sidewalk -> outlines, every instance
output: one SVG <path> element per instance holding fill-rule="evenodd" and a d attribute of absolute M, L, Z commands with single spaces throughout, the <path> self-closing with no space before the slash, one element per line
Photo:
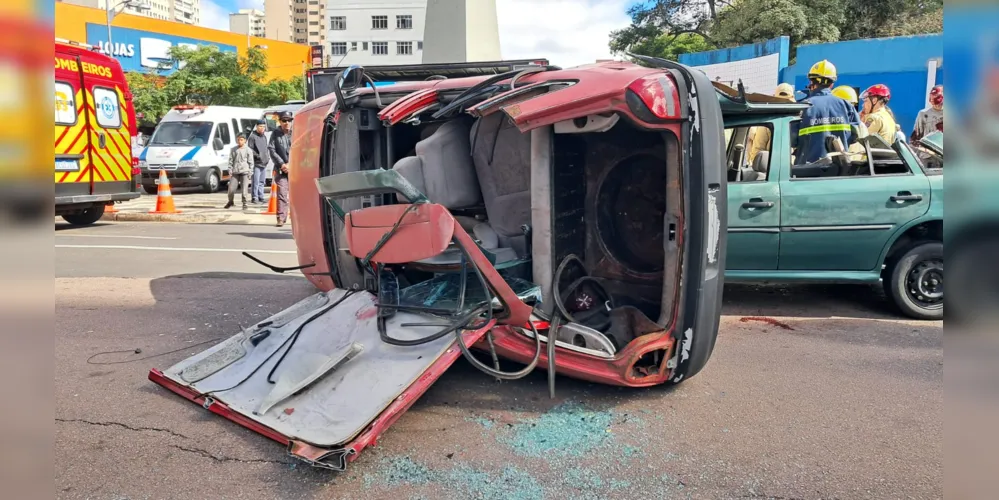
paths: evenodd
<path fill-rule="evenodd" d="M 235 197 L 235 206 L 229 209 L 221 208 L 227 203 L 227 194 L 223 192 L 206 194 L 194 189 L 173 188 L 173 198 L 176 209 L 182 213 L 174 214 L 149 214 L 155 208 L 157 196 L 143 193 L 139 198 L 115 205 L 117 213 L 105 213 L 101 220 L 110 221 L 145 221 L 257 225 L 273 225 L 276 221 L 276 215 L 265 215 L 261 213 L 267 211 L 267 204 L 249 205 L 246 211 L 241 210 L 239 196 Z M 269 186 L 264 192 L 269 199 Z"/>

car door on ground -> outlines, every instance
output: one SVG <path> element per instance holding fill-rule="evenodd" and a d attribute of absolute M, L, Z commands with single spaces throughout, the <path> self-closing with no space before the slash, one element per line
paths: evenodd
<path fill-rule="evenodd" d="M 780 236 L 778 270 L 824 270 L 869 271 L 880 265 L 880 256 L 890 237 L 898 227 L 926 213 L 930 202 L 930 184 L 920 170 L 914 171 L 891 148 L 883 147 L 868 151 L 873 154 L 854 156 L 849 168 L 839 169 L 839 174 L 821 177 L 798 177 L 792 167 L 779 172 L 780 208 Z M 791 164 L 790 136 L 786 128 L 781 154 Z"/>
<path fill-rule="evenodd" d="M 775 175 L 770 175 L 770 163 L 771 151 L 783 148 L 784 135 L 773 133 L 775 123 L 757 119 L 726 120 L 726 130 L 728 171 L 728 245 L 726 270 L 777 270 L 780 239 L 780 186 Z"/>

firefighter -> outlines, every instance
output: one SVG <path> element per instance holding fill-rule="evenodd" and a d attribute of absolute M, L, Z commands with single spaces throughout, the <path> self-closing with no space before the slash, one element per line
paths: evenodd
<path fill-rule="evenodd" d="M 856 89 L 848 85 L 842 85 L 833 89 L 831 93 L 836 96 L 848 102 L 858 113 L 861 109 L 858 95 Z M 856 138 L 861 139 L 869 134 L 865 124 L 862 121 L 858 123 L 858 128 Z"/>
<path fill-rule="evenodd" d="M 889 88 L 883 84 L 877 84 L 870 87 L 862 93 L 863 103 L 862 118 L 870 134 L 880 136 L 889 146 L 897 140 L 898 127 L 893 115 L 887 106 L 891 96 Z"/>
<path fill-rule="evenodd" d="M 943 131 L 944 112 L 943 111 L 944 98 L 942 85 L 936 85 L 931 90 L 929 94 L 930 107 L 925 108 L 918 113 L 910 139 L 911 142 L 916 143 L 923 137 L 928 134 L 935 131 Z"/>
<path fill-rule="evenodd" d="M 798 134 L 795 164 L 813 163 L 827 155 L 826 137 L 838 137 L 845 146 L 857 140 L 852 127 L 859 126 L 860 122 L 856 110 L 844 100 L 831 94 L 831 88 L 838 77 L 835 66 L 826 59 L 816 63 L 811 67 L 807 76 L 809 94 L 802 102 L 811 103 L 810 107 L 803 112 Z"/>

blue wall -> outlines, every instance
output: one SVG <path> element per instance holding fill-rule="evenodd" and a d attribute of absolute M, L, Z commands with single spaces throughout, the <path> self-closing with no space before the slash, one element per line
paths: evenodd
<path fill-rule="evenodd" d="M 784 36 L 758 43 L 729 48 L 703 52 L 683 54 L 679 56 L 679 63 L 689 66 L 701 66 L 756 58 L 780 52 L 780 61 L 779 68 L 783 69 L 788 66 L 789 44 L 789 37 Z"/>
<path fill-rule="evenodd" d="M 839 78 L 836 84 L 846 84 L 863 90 L 872 85 L 879 83 L 887 85 L 893 94 L 889 105 L 906 135 L 910 133 L 918 112 L 925 107 L 926 79 L 929 59 L 943 57 L 943 36 L 939 34 L 917 36 L 858 40 L 826 44 L 797 46 L 796 64 L 785 68 L 781 81 L 793 84 L 798 90 L 807 87 L 807 73 L 811 65 L 820 60 L 828 58 L 837 68 Z M 943 84 L 943 68 L 937 69 L 936 84 Z M 948 89 L 948 96 L 954 95 L 954 89 Z"/>

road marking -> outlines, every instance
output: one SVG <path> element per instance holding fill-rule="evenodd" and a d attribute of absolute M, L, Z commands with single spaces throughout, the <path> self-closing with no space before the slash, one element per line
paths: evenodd
<path fill-rule="evenodd" d="M 174 240 L 179 239 L 176 237 L 148 236 L 126 235 L 117 236 L 115 235 L 106 235 L 84 234 L 66 234 L 56 233 L 57 236 L 70 237 L 80 237 L 103 238 L 126 238 L 139 239 L 162 240 Z"/>
<path fill-rule="evenodd" d="M 215 248 L 175 247 L 159 247 L 143 246 L 121 245 L 63 245 L 57 244 L 54 248 L 72 248 L 95 249 L 111 249 L 134 250 L 173 251 L 204 252 L 234 252 L 239 253 L 244 252 L 253 253 L 276 254 L 294 254 L 298 251 L 288 250 L 277 250 L 255 249 L 251 250 L 243 249 Z"/>

